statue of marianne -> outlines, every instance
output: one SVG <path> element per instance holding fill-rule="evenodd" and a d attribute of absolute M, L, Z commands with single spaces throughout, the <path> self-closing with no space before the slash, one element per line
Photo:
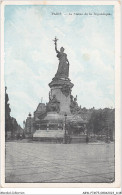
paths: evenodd
<path fill-rule="evenodd" d="M 68 78 L 69 74 L 69 62 L 67 58 L 67 54 L 64 53 L 64 49 L 65 48 L 61 47 L 59 52 L 57 49 L 57 40 L 59 40 L 55 38 L 54 40 L 55 48 L 57 55 L 57 56 L 59 60 L 59 64 L 57 72 L 55 76 L 57 78 Z"/>

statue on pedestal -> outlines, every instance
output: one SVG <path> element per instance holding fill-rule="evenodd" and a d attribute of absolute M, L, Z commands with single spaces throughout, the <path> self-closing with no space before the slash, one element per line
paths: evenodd
<path fill-rule="evenodd" d="M 60 110 L 60 102 L 57 100 L 56 95 L 53 95 L 53 98 L 49 100 L 49 104 L 48 102 L 46 108 L 47 108 L 47 112 L 57 112 L 57 114 Z"/>
<path fill-rule="evenodd" d="M 67 54 L 64 53 L 64 49 L 65 48 L 61 47 L 59 52 L 57 49 L 57 42 L 58 38 L 57 40 L 55 36 L 55 39 L 53 40 L 55 45 L 55 49 L 57 54 L 57 56 L 59 60 L 59 64 L 57 72 L 55 76 L 55 78 L 68 78 L 69 76 L 69 62 L 67 58 Z"/>
<path fill-rule="evenodd" d="M 73 95 L 70 95 L 71 104 L 70 105 L 70 110 L 72 114 L 74 114 L 78 113 L 78 112 L 80 109 L 79 105 L 78 107 L 77 98 L 77 94 L 75 98 L 74 99 Z"/>

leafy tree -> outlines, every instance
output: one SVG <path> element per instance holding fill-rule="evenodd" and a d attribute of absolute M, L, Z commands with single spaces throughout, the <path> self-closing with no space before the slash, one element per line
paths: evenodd
<path fill-rule="evenodd" d="M 18 124 L 15 118 L 11 117 L 10 114 L 11 111 L 9 101 L 9 97 L 7 93 L 7 87 L 5 87 L 5 136 L 7 139 L 7 133 L 10 132 L 11 134 L 11 138 L 15 138 L 15 133 L 16 133 L 18 128 Z"/>
<path fill-rule="evenodd" d="M 9 103 L 9 98 L 7 92 L 6 94 L 7 87 L 5 87 L 5 137 L 7 137 L 7 132 L 12 130 L 12 122 L 10 114 L 11 111 Z"/>
<path fill-rule="evenodd" d="M 112 109 L 106 108 L 104 109 L 94 110 L 92 113 L 88 123 L 87 126 L 89 133 L 92 132 L 95 134 L 105 134 L 106 136 L 110 136 L 110 139 L 113 140 L 114 123 L 115 119 L 115 111 Z"/>

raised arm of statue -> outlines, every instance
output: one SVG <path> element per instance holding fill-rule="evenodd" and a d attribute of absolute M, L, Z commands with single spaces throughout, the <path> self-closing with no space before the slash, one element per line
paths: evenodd
<path fill-rule="evenodd" d="M 55 42 L 55 49 L 56 53 L 60 53 L 59 52 L 57 49 L 57 42 Z"/>
<path fill-rule="evenodd" d="M 57 43 L 58 39 L 55 37 L 54 41 L 53 39 L 55 45 L 55 49 L 56 53 L 60 53 L 59 52 L 57 49 Z"/>

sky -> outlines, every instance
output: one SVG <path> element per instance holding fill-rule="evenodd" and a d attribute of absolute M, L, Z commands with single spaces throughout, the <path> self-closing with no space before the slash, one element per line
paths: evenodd
<path fill-rule="evenodd" d="M 61 5 L 56 6 L 52 5 L 39 5 L 35 6 L 31 5 L 6 5 L 5 7 L 4 34 L 5 70 L 5 84 L 7 88 L 11 110 L 11 116 L 15 117 L 20 125 L 22 125 L 23 121 L 27 118 L 29 111 L 32 115 L 43 97 L 43 103 L 49 102 L 49 84 L 57 71 L 59 61 L 57 59 L 53 40 L 55 36 L 59 39 L 57 43 L 59 50 L 62 45 L 64 47 L 70 64 L 69 77 L 74 85 L 72 92 L 73 95 L 78 97 L 78 104 L 82 107 L 90 108 L 95 107 L 96 109 L 108 107 L 114 107 L 115 100 L 114 91 L 114 72 L 115 68 L 114 53 L 114 6 L 110 5 L 93 6 L 83 5 L 74 6 L 70 5 L 65 6 Z"/>

